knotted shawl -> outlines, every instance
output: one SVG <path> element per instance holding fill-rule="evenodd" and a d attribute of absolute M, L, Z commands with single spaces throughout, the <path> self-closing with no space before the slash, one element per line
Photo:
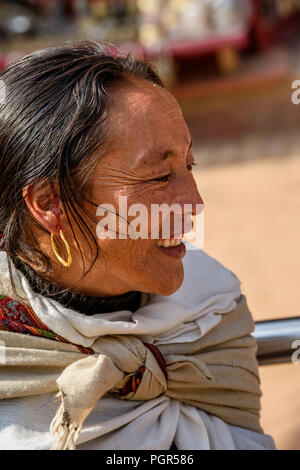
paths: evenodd
<path fill-rule="evenodd" d="M 132 335 L 111 335 L 101 336 L 93 342 L 92 350 L 95 354 L 84 354 L 74 345 L 50 339 L 5 331 L 0 331 L 0 344 L 5 345 L 0 363 L 0 399 L 55 393 L 60 404 L 51 424 L 51 432 L 59 437 L 53 449 L 74 449 L 84 421 L 97 402 L 105 394 L 109 393 L 122 400 L 150 400 L 163 394 L 169 397 L 192 405 L 218 417 L 228 423 L 258 432 L 262 432 L 259 422 L 260 400 L 261 395 L 256 357 L 256 340 L 250 335 L 254 328 L 254 324 L 244 296 L 242 296 L 236 308 L 222 316 L 222 320 L 202 337 L 192 342 L 170 342 L 159 347 L 166 366 L 167 376 L 149 347 L 144 344 L 142 340 Z M 119 393 L 133 376 L 144 366 L 144 373 L 136 390 L 125 395 Z"/>

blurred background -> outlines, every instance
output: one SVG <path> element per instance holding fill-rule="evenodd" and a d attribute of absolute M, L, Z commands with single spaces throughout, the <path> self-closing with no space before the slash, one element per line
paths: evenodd
<path fill-rule="evenodd" d="M 79 39 L 105 40 L 117 45 L 124 52 L 131 51 L 139 56 L 151 58 L 160 72 L 167 86 L 180 102 L 194 140 L 194 153 L 198 163 L 194 171 L 201 194 L 206 204 L 204 249 L 238 275 L 255 321 L 283 317 L 300 316 L 299 290 L 300 242 L 300 105 L 291 104 L 292 82 L 300 77 L 300 0 L 4 0 L 0 0 L 0 70 L 24 54 L 39 48 Z M 274 436 L 278 449 L 300 449 L 300 364 L 264 366 L 260 368 L 262 391 L 262 424 L 265 432 Z"/>

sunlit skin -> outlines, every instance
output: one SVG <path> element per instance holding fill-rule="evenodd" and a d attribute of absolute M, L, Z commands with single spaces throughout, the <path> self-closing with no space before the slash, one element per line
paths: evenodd
<path fill-rule="evenodd" d="M 119 195 L 128 196 L 128 205 L 135 203 L 143 203 L 150 210 L 152 204 L 191 204 L 195 214 L 197 204 L 203 203 L 192 174 L 192 165 L 194 161 L 191 146 L 191 137 L 179 106 L 173 96 L 167 91 L 147 81 L 135 79 L 113 92 L 113 101 L 110 107 L 108 122 L 109 138 L 104 148 L 99 149 L 99 161 L 86 188 L 86 196 L 96 204 L 112 204 L 118 209 Z M 67 221 L 66 215 L 56 193 L 57 203 L 61 211 L 60 221 L 64 234 L 70 245 L 73 259 L 71 267 L 65 268 L 56 259 L 50 247 L 50 236 L 37 229 L 36 234 L 40 246 L 50 257 L 53 269 L 47 276 L 54 284 L 94 296 L 108 296 L 117 295 L 134 290 L 165 295 L 169 295 L 176 291 L 182 283 L 184 275 L 182 259 L 172 258 L 158 248 L 156 239 L 121 240 L 117 239 L 98 240 L 99 256 L 91 271 L 82 279 L 82 262 L 78 248 Z M 49 187 L 46 183 L 42 188 L 32 187 L 24 189 L 24 196 L 28 207 L 36 220 L 51 232 L 58 234 L 57 219 L 53 206 Z M 86 268 L 92 259 L 80 232 L 76 230 L 78 242 L 84 254 Z M 95 215 L 97 209 L 84 201 L 85 207 Z M 88 223 L 95 236 L 97 220 Z"/>

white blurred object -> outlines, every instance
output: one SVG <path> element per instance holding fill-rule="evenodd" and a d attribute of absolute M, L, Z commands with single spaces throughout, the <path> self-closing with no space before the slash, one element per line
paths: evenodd
<path fill-rule="evenodd" d="M 215 31 L 222 35 L 243 32 L 247 26 L 252 10 L 252 8 L 249 0 L 204 0 L 211 4 L 212 14 L 212 18 Z"/>
<path fill-rule="evenodd" d="M 140 39 L 145 44 L 158 46 L 163 43 L 165 39 L 197 38 L 201 39 L 208 39 L 214 36 L 224 36 L 241 32 L 245 32 L 251 14 L 252 8 L 250 0 L 139 0 L 138 5 L 140 13 Z"/>
<path fill-rule="evenodd" d="M 179 14 L 178 23 L 174 29 L 170 31 L 170 36 L 189 37 L 209 37 L 216 34 L 221 35 L 227 35 L 245 31 L 252 11 L 250 0 L 181 0 L 181 10 Z M 170 7 L 175 0 L 170 0 Z"/>
<path fill-rule="evenodd" d="M 211 5 L 205 0 L 200 1 L 198 0 L 188 0 L 182 5 L 182 9 L 180 13 L 179 22 L 176 29 L 173 33 L 177 33 L 181 36 L 196 37 L 204 37 L 210 35 L 212 31 L 212 16 Z"/>
<path fill-rule="evenodd" d="M 26 33 L 31 30 L 32 24 L 32 23 L 29 17 L 24 15 L 19 15 L 11 17 L 7 20 L 7 24 L 10 32 L 17 34 L 22 34 Z"/>

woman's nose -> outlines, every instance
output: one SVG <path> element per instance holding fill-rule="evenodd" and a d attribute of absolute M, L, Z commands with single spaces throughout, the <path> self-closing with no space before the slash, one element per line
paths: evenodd
<path fill-rule="evenodd" d="M 195 216 L 199 214 L 203 211 L 204 207 L 204 202 L 198 190 L 197 191 L 196 201 L 193 205 L 193 215 Z"/>
<path fill-rule="evenodd" d="M 192 181 L 189 181 L 189 183 L 187 187 L 187 191 L 185 195 L 185 200 L 184 205 L 185 203 L 188 207 L 186 208 L 191 207 L 191 215 L 195 216 L 199 214 L 203 211 L 204 207 L 204 202 L 200 194 L 196 183 L 193 177 L 192 176 Z"/>

